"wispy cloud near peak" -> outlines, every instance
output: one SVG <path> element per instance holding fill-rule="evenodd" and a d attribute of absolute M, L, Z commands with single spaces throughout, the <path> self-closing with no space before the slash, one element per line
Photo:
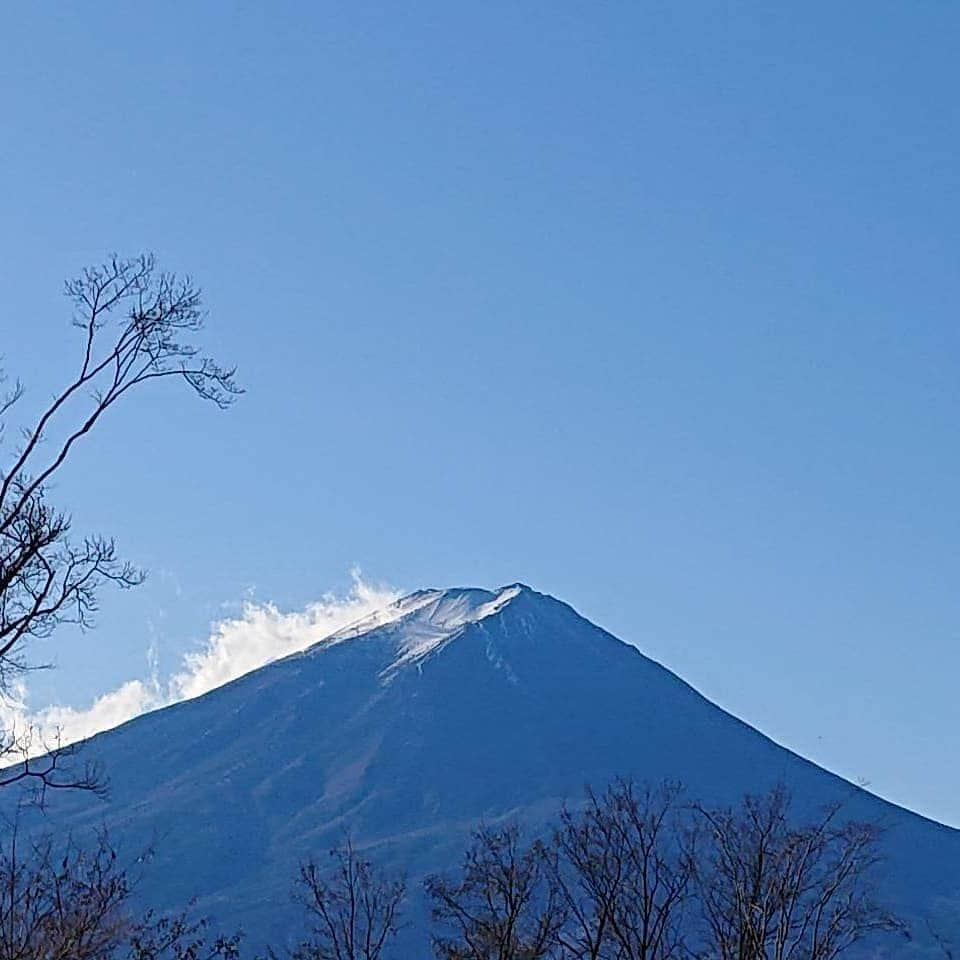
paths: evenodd
<path fill-rule="evenodd" d="M 344 595 L 328 594 L 300 611 L 284 612 L 272 603 L 245 602 L 240 616 L 213 622 L 209 636 L 201 648 L 185 655 L 180 670 L 165 679 L 158 675 L 155 656 L 150 651 L 151 676 L 147 679 L 131 679 L 99 697 L 88 707 L 50 706 L 37 710 L 30 709 L 26 685 L 20 684 L 0 704 L 0 727 L 6 732 L 32 730 L 31 742 L 37 744 L 35 753 L 44 753 L 42 743 L 73 743 L 126 722 L 146 712 L 200 696 L 274 660 L 303 650 L 354 622 L 395 601 L 401 594 L 392 588 L 369 583 L 355 569 L 351 589 Z"/>

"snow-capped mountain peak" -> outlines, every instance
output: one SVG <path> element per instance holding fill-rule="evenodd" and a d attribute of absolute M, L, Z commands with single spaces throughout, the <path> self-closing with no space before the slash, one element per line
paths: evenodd
<path fill-rule="evenodd" d="M 402 666 L 421 661 L 461 633 L 465 627 L 495 615 L 529 588 L 517 583 L 492 591 L 475 588 L 455 588 L 443 590 L 423 590 L 410 594 L 346 627 L 316 645 L 316 651 L 351 640 L 387 632 L 395 643 L 395 657 L 382 674 L 387 677 Z"/>

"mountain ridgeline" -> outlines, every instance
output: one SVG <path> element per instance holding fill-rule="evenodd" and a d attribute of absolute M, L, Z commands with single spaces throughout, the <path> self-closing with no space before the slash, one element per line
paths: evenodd
<path fill-rule="evenodd" d="M 156 849 L 141 885 L 143 898 L 162 907 L 197 899 L 198 908 L 226 928 L 243 927 L 251 943 L 282 942 L 299 915 L 289 896 L 297 862 L 337 844 L 348 830 L 365 853 L 386 866 L 403 866 L 412 881 L 457 864 L 473 827 L 513 819 L 532 832 L 547 828 L 564 802 L 576 803 L 588 784 L 601 788 L 619 774 L 643 781 L 680 780 L 692 796 L 709 803 L 734 803 L 746 792 L 762 792 L 781 781 L 791 790 L 799 812 L 842 801 L 849 817 L 881 822 L 886 828 L 881 893 L 920 932 L 929 918 L 949 912 L 960 896 L 960 833 L 891 805 L 797 756 L 712 704 L 676 676 L 549 596 L 517 584 L 494 592 L 472 589 L 419 591 L 297 655 L 276 661 L 206 695 L 139 718 L 87 742 L 83 756 L 102 762 L 111 782 L 107 800 L 80 793 L 57 795 L 45 814 L 26 811 L 19 816 L 79 835 L 105 824 L 122 850 Z M 426 955 L 426 915 L 415 901 L 403 935 L 408 950 Z M 923 933 L 897 948 L 896 956 L 930 956 Z"/>

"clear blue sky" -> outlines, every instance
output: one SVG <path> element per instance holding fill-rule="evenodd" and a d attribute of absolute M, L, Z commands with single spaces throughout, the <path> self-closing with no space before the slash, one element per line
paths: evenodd
<path fill-rule="evenodd" d="M 164 266 L 192 272 L 207 291 L 210 347 L 238 364 L 248 393 L 228 415 L 201 407 L 179 390 L 141 394 L 87 445 L 57 489 L 81 528 L 109 531 L 154 577 L 135 594 L 105 594 L 99 632 L 82 639 L 67 633 L 36 651 L 60 667 L 32 679 L 34 702 L 82 703 L 121 680 L 145 673 L 144 648 L 153 639 L 168 669 L 250 590 L 291 610 L 346 582 L 349 565 L 402 587 L 525 581 L 560 598 L 672 668 L 713 699 L 790 747 L 915 809 L 960 824 L 960 512 L 960 329 L 958 325 L 960 6 L 946 2 L 758 3 L 587 2 L 349 3 L 6 6 L 0 72 L 0 350 L 39 403 L 76 358 L 60 282 L 110 251 L 155 250 Z"/>

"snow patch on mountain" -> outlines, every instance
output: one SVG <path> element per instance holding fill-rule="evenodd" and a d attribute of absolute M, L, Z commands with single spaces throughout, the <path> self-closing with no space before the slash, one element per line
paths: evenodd
<path fill-rule="evenodd" d="M 346 641 L 381 636 L 386 630 L 395 645 L 395 657 L 380 675 L 386 680 L 402 667 L 417 664 L 461 634 L 466 627 L 496 615 L 526 589 L 522 584 L 513 584 L 494 591 L 475 589 L 422 590 L 402 598 L 382 609 L 362 618 L 317 644 L 313 649 L 318 652 Z"/>

